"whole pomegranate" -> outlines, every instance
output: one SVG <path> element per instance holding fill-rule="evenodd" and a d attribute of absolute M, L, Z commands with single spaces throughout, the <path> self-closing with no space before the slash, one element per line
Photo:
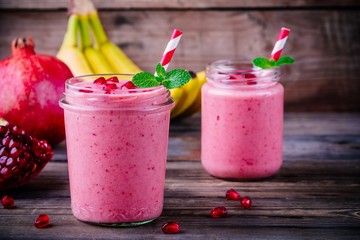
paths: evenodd
<path fill-rule="evenodd" d="M 35 53 L 33 40 L 30 36 L 28 39 L 24 38 L 18 38 L 12 41 L 12 56 L 0 61 L 0 117 L 14 124 L 19 126 L 35 138 L 47 140 L 51 145 L 55 145 L 65 139 L 65 133 L 63 116 L 63 112 L 58 103 L 64 91 L 64 84 L 65 80 L 73 76 L 70 70 L 63 62 L 52 56 Z"/>

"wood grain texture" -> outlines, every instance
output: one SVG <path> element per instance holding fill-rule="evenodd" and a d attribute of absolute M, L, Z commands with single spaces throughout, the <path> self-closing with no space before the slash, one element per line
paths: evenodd
<path fill-rule="evenodd" d="M 51 161 L 44 170 L 34 181 L 20 189 L 7 192 L 15 197 L 16 208 L 11 210 L 0 208 L 0 239 L 167 239 L 347 239 L 357 239 L 360 235 L 360 192 L 360 133 L 360 114 L 286 114 L 285 119 L 284 163 L 279 173 L 268 179 L 256 181 L 227 181 L 211 177 L 203 169 L 199 160 L 188 150 L 189 144 L 181 150 L 181 146 L 191 138 L 194 145 L 192 150 L 200 152 L 200 119 L 198 115 L 188 119 L 171 123 L 170 142 L 177 142 L 169 145 L 169 156 L 166 175 L 164 209 L 162 215 L 153 222 L 143 226 L 132 228 L 108 228 L 89 225 L 76 220 L 71 213 L 66 159 Z M 253 201 L 253 207 L 249 210 L 241 209 L 237 201 L 226 201 L 224 192 L 231 188 L 238 190 L 242 196 L 249 195 Z M 181 234 L 169 236 L 161 232 L 162 223 L 173 220 L 178 221 L 181 226 Z M 37 215 L 45 212 L 51 217 L 52 227 L 45 229 L 36 229 L 32 224 Z M 210 214 L 211 208 L 222 205 L 226 206 L 229 213 L 228 217 L 220 219 L 211 219 Z M 55 154 L 64 156 L 65 149 L 60 146 Z"/>
<path fill-rule="evenodd" d="M 185 33 L 169 68 L 182 67 L 197 71 L 203 70 L 208 63 L 218 59 L 231 58 L 250 59 L 257 56 L 265 56 L 270 54 L 279 30 L 282 25 L 293 29 L 283 54 L 293 56 L 296 60 L 296 64 L 282 69 L 282 81 L 285 87 L 285 111 L 335 111 L 339 112 L 352 111 L 360 111 L 360 83 L 358 79 L 358 68 L 360 64 L 360 10 L 295 10 L 287 11 L 274 9 L 264 10 L 206 10 L 202 11 L 186 10 L 163 11 L 159 10 L 138 10 L 100 11 L 101 19 L 111 39 L 125 51 L 139 66 L 148 71 L 152 71 L 154 65 L 161 57 L 163 50 L 174 27 L 182 29 Z M 61 44 L 66 27 L 67 15 L 65 11 L 20 11 L 10 12 L 0 9 L 0 59 L 10 55 L 10 42 L 15 37 L 32 35 L 35 41 L 37 52 L 55 55 Z"/>
<path fill-rule="evenodd" d="M 191 0 L 169 0 L 165 1 L 161 0 L 124 0 L 120 1 L 114 0 L 93 0 L 94 4 L 100 9 L 207 9 L 246 8 L 292 8 L 327 7 L 345 7 L 349 8 L 360 5 L 359 1 L 353 0 L 344 0 L 340 1 L 334 0 L 321 1 L 317 0 L 270 0 L 272 1 L 264 0 L 199 0 L 195 1 Z M 68 4 L 68 0 L 20 0 L 0 0 L 0 9 L 6 9 L 15 10 L 19 9 L 42 10 L 67 9 Z"/>

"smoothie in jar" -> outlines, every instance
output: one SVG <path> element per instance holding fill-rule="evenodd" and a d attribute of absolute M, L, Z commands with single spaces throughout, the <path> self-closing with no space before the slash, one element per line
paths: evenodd
<path fill-rule="evenodd" d="M 71 197 L 71 205 L 74 216 L 81 221 L 99 224 L 121 226 L 139 225 L 150 221 L 160 216 L 163 207 L 165 172 L 168 142 L 170 110 L 173 104 L 168 90 L 161 86 L 142 89 L 133 88 L 130 81 L 131 75 L 119 75 L 115 77 L 120 81 L 114 80 L 108 81 L 109 89 L 103 84 L 93 82 L 101 76 L 94 76 L 76 77 L 67 81 L 65 95 L 60 102 L 65 111 L 66 140 Z M 103 76 L 108 80 L 113 76 Z"/>
<path fill-rule="evenodd" d="M 202 89 L 202 134 L 201 139 L 202 143 L 201 154 L 202 165 L 208 173 L 216 177 L 230 179 L 249 179 L 266 178 L 276 173 L 280 168 L 282 163 L 283 121 L 283 112 L 284 90 L 279 81 L 279 68 L 267 69 L 253 69 L 252 64 L 240 61 L 222 60 L 213 63 L 207 67 L 207 82 Z"/>

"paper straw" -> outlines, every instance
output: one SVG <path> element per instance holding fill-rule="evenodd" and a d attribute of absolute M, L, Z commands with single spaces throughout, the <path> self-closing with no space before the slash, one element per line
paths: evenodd
<path fill-rule="evenodd" d="M 283 49 L 287 39 L 290 32 L 290 29 L 282 27 L 276 42 L 270 57 L 270 59 L 274 59 L 277 62 L 280 57 L 281 53 Z"/>
<path fill-rule="evenodd" d="M 161 60 L 160 63 L 165 69 L 166 70 L 169 65 L 170 62 L 178 44 L 181 38 L 183 32 L 179 30 L 175 29 L 174 29 L 173 33 L 168 43 L 164 52 Z"/>

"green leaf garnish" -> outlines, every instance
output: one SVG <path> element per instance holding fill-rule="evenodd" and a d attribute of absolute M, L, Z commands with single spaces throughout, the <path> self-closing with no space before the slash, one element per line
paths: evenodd
<path fill-rule="evenodd" d="M 294 59 L 288 56 L 282 56 L 284 57 L 280 57 L 278 61 L 276 62 L 276 66 L 280 66 L 286 64 L 292 64 L 296 61 Z"/>
<path fill-rule="evenodd" d="M 132 81 L 137 88 L 144 88 L 153 87 L 157 86 L 161 84 L 166 88 L 168 89 L 177 88 L 182 86 L 189 82 L 191 78 L 191 76 L 188 71 L 181 69 L 174 69 L 168 72 L 167 73 L 163 66 L 162 67 L 160 63 L 158 63 L 156 67 L 156 77 L 155 75 L 148 72 L 141 72 L 134 75 Z"/>
<path fill-rule="evenodd" d="M 161 78 L 165 78 L 166 74 L 166 71 L 164 67 L 159 63 L 156 65 L 156 72 L 158 77 Z"/>
<path fill-rule="evenodd" d="M 154 75 L 148 72 L 140 72 L 133 76 L 132 81 L 135 86 L 143 88 L 148 88 L 157 86 L 160 84 L 158 80 L 156 79 Z"/>
<path fill-rule="evenodd" d="M 278 61 L 276 61 L 273 59 L 269 59 L 261 57 L 260 57 L 253 59 L 253 64 L 258 67 L 263 69 L 267 69 L 271 68 L 278 67 L 285 64 L 292 64 L 296 61 L 294 59 L 288 56 L 282 56 L 284 57 L 280 57 Z"/>

